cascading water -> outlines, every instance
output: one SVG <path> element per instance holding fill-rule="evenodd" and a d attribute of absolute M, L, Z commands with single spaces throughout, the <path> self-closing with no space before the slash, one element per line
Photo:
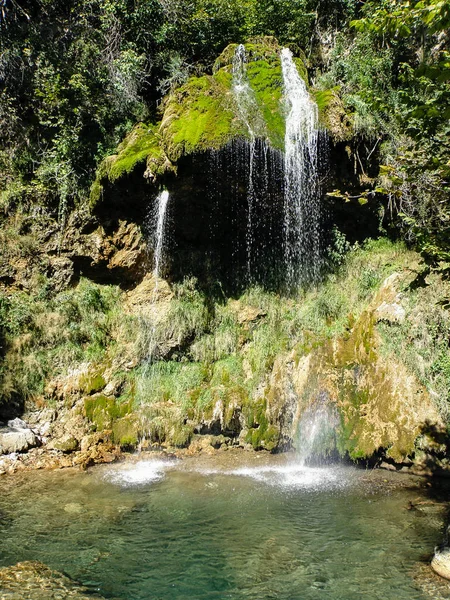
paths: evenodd
<path fill-rule="evenodd" d="M 327 398 L 319 397 L 316 402 L 306 409 L 303 413 L 299 421 L 297 428 L 296 442 L 298 461 L 302 467 L 306 466 L 312 463 L 316 463 L 334 452 L 336 448 L 336 432 L 339 426 L 339 418 L 336 408 L 329 402 Z"/>
<path fill-rule="evenodd" d="M 167 210 L 169 199 L 169 192 L 166 190 L 162 190 L 156 199 L 155 206 L 151 216 L 152 224 L 152 233 L 154 253 L 153 258 L 153 269 L 154 285 L 150 303 L 151 307 L 151 313 L 153 313 L 153 308 L 158 298 L 160 272 L 164 256 L 164 245 Z M 150 323 L 143 323 L 143 327 L 146 331 L 146 346 L 147 348 L 146 369 L 151 365 L 153 356 L 156 337 L 156 322 L 152 314 L 152 319 Z"/>
<path fill-rule="evenodd" d="M 286 272 L 286 285 L 291 289 L 300 284 L 317 280 L 320 267 L 319 228 L 318 157 L 318 108 L 309 95 L 305 83 L 298 73 L 291 51 L 285 47 L 281 53 L 281 58 L 286 116 L 284 175 L 284 196 L 285 200 L 284 233 Z"/>
<path fill-rule="evenodd" d="M 147 378 L 153 362 L 155 351 L 157 336 L 157 318 L 154 311 L 157 302 L 160 283 L 160 274 L 164 256 L 164 246 L 166 231 L 166 223 L 169 194 L 168 190 L 162 190 L 157 197 L 151 216 L 151 224 L 153 247 L 153 271 L 154 285 L 150 302 L 150 313 L 151 319 L 142 319 L 142 331 L 144 335 L 146 351 L 146 358 L 143 370 L 144 376 L 137 384 L 138 395 L 144 397 L 148 382 Z M 140 417 L 142 431 L 148 431 L 148 420 L 146 414 L 141 414 Z"/>
<path fill-rule="evenodd" d="M 246 249 L 247 251 L 247 280 L 250 284 L 253 279 L 252 269 L 253 265 L 252 249 L 254 237 L 253 216 L 254 206 L 258 199 L 255 192 L 254 174 L 256 139 L 264 137 L 265 125 L 252 89 L 249 83 L 247 75 L 247 59 L 245 46 L 241 44 L 237 46 L 233 59 L 232 68 L 232 88 L 235 98 L 239 117 L 245 125 L 248 130 L 250 140 L 249 157 L 248 162 L 247 217 Z"/>
<path fill-rule="evenodd" d="M 154 238 L 155 242 L 154 247 L 154 268 L 153 273 L 156 280 L 155 286 L 157 285 L 157 281 L 160 276 L 160 270 L 163 257 L 165 230 L 166 215 L 169 198 L 169 193 L 167 190 L 163 190 L 158 196 L 157 198 L 154 223 L 155 221 Z"/>
<path fill-rule="evenodd" d="M 280 241 L 282 237 L 283 207 L 282 185 L 283 177 L 283 156 L 281 152 L 270 147 L 264 139 L 257 138 L 252 145 L 245 139 L 235 139 L 219 151 L 209 151 L 207 170 L 209 176 L 206 187 L 209 209 L 208 216 L 208 227 L 211 236 L 208 256 L 214 265 L 214 271 L 221 279 L 223 284 L 239 289 L 249 284 L 262 284 L 278 290 L 283 284 L 284 276 L 280 267 L 283 263 L 283 255 Z M 255 168 L 252 174 L 251 188 L 254 200 L 250 223 L 248 217 L 249 166 L 252 152 Z M 195 169 L 204 169 L 204 163 L 199 162 Z M 249 249 L 251 261 L 249 278 Z"/>

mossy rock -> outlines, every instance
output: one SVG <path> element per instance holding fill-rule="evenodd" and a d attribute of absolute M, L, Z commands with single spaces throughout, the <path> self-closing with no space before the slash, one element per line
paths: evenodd
<path fill-rule="evenodd" d="M 255 450 L 265 449 L 271 451 L 277 447 L 280 436 L 280 431 L 278 427 L 269 421 L 266 398 L 263 397 L 253 401 L 244 407 L 243 413 L 246 418 L 248 429 L 245 440 L 252 445 Z"/>
<path fill-rule="evenodd" d="M 377 330 L 375 313 L 377 308 L 388 296 L 389 289 L 385 285 L 377 293 L 371 304 L 353 324 L 351 331 L 324 342 L 322 346 L 312 350 L 309 378 L 304 388 L 304 406 L 310 405 L 320 389 L 335 404 L 340 416 L 340 426 L 337 432 L 337 449 L 343 455 L 348 455 L 353 459 L 368 459 L 381 452 L 398 462 L 414 454 L 416 440 L 424 423 L 438 421 L 438 415 L 427 392 L 398 360 L 396 356 L 386 356 L 381 352 L 382 342 Z"/>
<path fill-rule="evenodd" d="M 71 436 L 67 436 L 55 441 L 53 444 L 53 449 L 61 451 L 65 453 L 69 453 L 78 450 L 79 446 L 79 443 L 77 439 Z"/>
<path fill-rule="evenodd" d="M 233 105 L 234 101 L 231 91 L 231 73 L 219 72 L 212 76 L 193 77 L 166 99 L 164 114 L 160 126 L 161 142 L 165 152 L 172 162 L 176 162 L 181 156 L 210 149 L 219 149 L 228 143 L 233 137 L 245 135 L 245 131 L 240 123 L 236 119 Z"/>
<path fill-rule="evenodd" d="M 176 163 L 182 156 L 212 150 L 219 150 L 236 138 L 249 138 L 248 126 L 241 120 L 232 87 L 232 64 L 237 44 L 230 44 L 216 60 L 213 74 L 191 77 L 187 82 L 167 96 L 163 105 L 163 114 L 161 122 L 155 125 L 138 123 L 118 147 L 115 154 L 106 158 L 101 164 L 91 190 L 91 204 L 95 205 L 101 197 L 105 180 L 112 182 L 130 173 L 140 164 L 147 163 L 146 176 L 153 179 L 176 168 Z M 274 37 L 262 37 L 250 40 L 245 45 L 247 59 L 247 77 L 254 96 L 258 114 L 250 117 L 259 123 L 254 129 L 258 137 L 266 138 L 273 148 L 282 150 L 284 146 L 285 124 L 284 106 L 282 100 L 283 86 L 280 56 L 281 48 Z M 296 58 L 295 62 L 300 75 L 307 81 L 307 72 L 303 58 Z"/>
<path fill-rule="evenodd" d="M 312 90 L 312 95 L 318 107 L 319 115 L 319 123 L 327 132 L 335 143 L 350 141 L 355 135 L 354 121 L 352 115 L 347 112 L 343 102 L 339 95 L 339 88 L 335 88 L 324 90 Z"/>
<path fill-rule="evenodd" d="M 94 183 L 92 184 L 90 196 L 91 205 L 95 205 L 100 199 L 103 191 L 103 184 L 106 180 L 112 183 L 126 175 L 130 174 L 137 166 L 146 164 L 145 177 L 152 179 L 174 169 L 161 148 L 157 126 L 150 124 L 138 123 L 134 127 L 119 145 L 115 154 L 106 157 L 99 166 Z"/>
<path fill-rule="evenodd" d="M 279 55 L 281 48 L 276 38 L 272 36 L 261 36 L 259 37 L 251 38 L 246 42 L 245 47 L 249 61 L 256 60 L 262 60 L 271 59 L 275 55 Z M 223 67 L 232 65 L 233 60 L 238 44 L 234 43 L 228 45 L 219 56 L 214 63 L 214 72 L 216 72 Z"/>
<path fill-rule="evenodd" d="M 105 396 L 101 394 L 85 398 L 84 403 L 84 411 L 85 415 L 92 423 L 96 431 L 101 431 L 111 429 L 115 421 L 130 414 L 132 410 L 131 401 L 122 402 L 118 399 Z"/>
<path fill-rule="evenodd" d="M 112 426 L 112 441 L 116 444 L 120 445 L 121 448 L 135 447 L 138 443 L 140 436 L 139 427 L 138 423 L 133 415 L 129 415 L 115 421 Z"/>
<path fill-rule="evenodd" d="M 102 372 L 89 371 L 89 372 L 81 376 L 79 384 L 82 393 L 87 394 L 93 394 L 102 390 L 106 386 L 106 382 Z"/>

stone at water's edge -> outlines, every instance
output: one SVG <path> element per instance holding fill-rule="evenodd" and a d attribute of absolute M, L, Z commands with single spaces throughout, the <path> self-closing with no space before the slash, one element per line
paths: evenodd
<path fill-rule="evenodd" d="M 11 567 L 0 569 L 0 599 L 5 600 L 46 600 L 63 598 L 66 599 L 71 598 L 77 600 L 99 599 L 101 596 L 93 595 L 85 588 L 73 582 L 67 577 L 59 572 L 53 571 L 44 564 L 37 561 L 25 561 L 17 564 Z"/>
<path fill-rule="evenodd" d="M 431 565 L 432 569 L 440 576 L 450 580 L 450 548 L 443 549 L 445 550 L 436 552 L 432 560 Z"/>
<path fill-rule="evenodd" d="M 23 452 L 39 444 L 39 439 L 32 430 L 28 428 L 26 423 L 20 419 L 15 419 L 8 422 L 8 427 L 0 427 L 0 454 L 9 454 L 17 452 Z"/>

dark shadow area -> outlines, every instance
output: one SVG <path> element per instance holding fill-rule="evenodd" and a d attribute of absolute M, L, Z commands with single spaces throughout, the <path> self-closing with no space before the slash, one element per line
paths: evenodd
<path fill-rule="evenodd" d="M 157 186 L 143 177 L 144 165 L 114 184 L 106 184 L 103 198 L 94 212 L 108 233 L 115 230 L 120 220 L 132 221 L 141 226 L 148 240 L 149 256 L 138 268 L 140 274 L 154 268 L 152 257 L 156 242 L 155 232 L 158 210 L 158 193 L 165 188 L 169 194 L 164 230 L 164 240 L 160 274 L 173 283 L 182 281 L 186 277 L 195 277 L 201 290 L 217 299 L 239 295 L 248 285 L 259 285 L 270 291 L 289 293 L 286 287 L 287 264 L 285 242 L 284 156 L 281 152 L 271 149 L 260 139 L 252 146 L 246 141 L 236 140 L 223 149 L 183 157 L 177 164 L 177 174 L 165 175 Z M 332 145 L 323 132 L 319 137 L 318 174 L 321 200 L 319 214 L 314 216 L 318 220 L 320 264 L 316 272 L 326 271 L 328 249 L 333 242 L 333 228 L 337 227 L 351 243 L 378 236 L 380 231 L 379 205 L 375 201 L 363 205 L 355 198 L 348 202 L 325 195 L 339 186 L 356 194 L 362 191 L 360 175 L 355 169 L 354 159 L 344 144 Z M 91 267 L 80 258 L 77 271 L 97 281 L 102 281 L 101 269 Z M 125 280 L 129 273 L 105 273 L 109 279 L 122 280 L 122 285 L 132 285 Z"/>

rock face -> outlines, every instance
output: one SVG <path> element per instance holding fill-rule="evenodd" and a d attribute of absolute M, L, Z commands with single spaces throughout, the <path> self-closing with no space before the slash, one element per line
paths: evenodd
<path fill-rule="evenodd" d="M 0 427 L 0 454 L 9 454 L 19 452 L 24 452 L 39 444 L 39 440 L 35 433 L 30 429 L 28 428 L 26 423 L 20 419 L 17 418 L 8 422 L 8 427 Z"/>
<path fill-rule="evenodd" d="M 43 600 L 62 599 L 60 598 L 79 600 L 99 599 L 101 597 L 97 595 L 93 595 L 85 588 L 75 583 L 66 576 L 61 573 L 52 570 L 42 563 L 35 561 L 28 561 L 18 563 L 13 566 L 0 569 L 0 592 L 2 600 Z"/>
<path fill-rule="evenodd" d="M 416 440 L 420 437 L 424 448 L 416 458 L 415 467 L 417 472 L 428 472 L 433 466 L 428 453 L 434 451 L 436 432 L 445 432 L 445 426 L 428 392 L 395 356 L 385 356 L 381 351 L 382 341 L 374 325 L 381 320 L 396 325 L 405 315 L 397 289 L 401 280 L 398 273 L 386 279 L 368 307 L 356 322 L 350 323 L 345 334 L 318 344 L 315 340 L 310 351 L 305 351 L 305 343 L 286 356 L 279 356 L 275 363 L 266 393 L 267 407 L 271 422 L 279 424 L 282 440 L 296 444 L 296 434 L 303 414 L 323 411 L 325 404 L 338 413 L 338 421 L 335 428 L 335 450 L 341 454 L 347 454 L 354 459 L 366 459 L 382 453 L 393 463 L 404 466 L 413 464 L 406 458 L 417 453 Z M 434 464 L 435 468 L 443 469 L 443 465 Z"/>
<path fill-rule="evenodd" d="M 29 238 L 29 247 L 22 249 L 7 248 L 0 258 L 0 285 L 5 284 L 14 289 L 29 290 L 38 277 L 46 276 L 51 288 L 57 292 L 65 289 L 79 279 L 81 274 L 99 282 L 117 283 L 124 286 L 137 283 L 150 267 L 151 259 L 140 225 L 110 214 L 109 222 L 102 222 L 85 211 L 81 210 L 72 212 L 63 231 L 55 220 L 48 215 L 40 214 L 31 222 L 23 224 Z"/>

